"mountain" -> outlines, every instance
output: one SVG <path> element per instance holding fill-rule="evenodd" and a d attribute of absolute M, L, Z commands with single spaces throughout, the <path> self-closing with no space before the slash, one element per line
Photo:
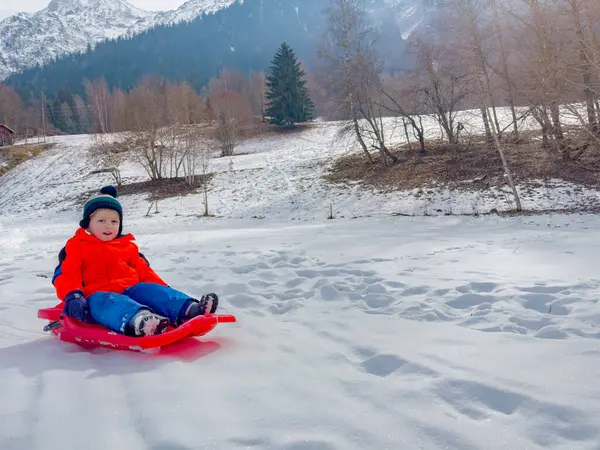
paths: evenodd
<path fill-rule="evenodd" d="M 134 35 L 128 35 L 105 41 L 81 53 L 65 55 L 43 67 L 34 67 L 7 78 L 6 83 L 14 87 L 23 99 L 38 96 L 41 89 L 48 97 L 64 91 L 85 96 L 84 81 L 104 78 L 109 86 L 128 90 L 144 76 L 149 74 L 160 75 L 171 81 L 186 81 L 198 90 L 225 67 L 238 70 L 246 74 L 252 71 L 265 71 L 277 49 L 284 40 L 293 48 L 297 56 L 310 67 L 314 61 L 317 44 L 326 26 L 325 10 L 329 3 L 324 0 L 246 0 L 232 3 L 226 0 L 211 0 L 214 14 L 206 14 L 172 26 L 165 14 L 145 17 L 145 21 L 159 20 L 167 22 Z M 402 52 L 405 37 L 427 15 L 426 0 L 371 0 L 367 13 L 381 31 L 378 49 L 386 61 L 389 70 L 405 68 L 408 62 Z M 206 0 L 192 0 L 179 9 L 183 11 L 195 4 L 207 5 Z"/>
<path fill-rule="evenodd" d="M 296 0 L 247 0 L 233 3 L 225 9 L 174 25 L 159 25 L 141 33 L 102 42 L 80 54 L 66 54 L 44 67 L 34 67 L 9 77 L 5 82 L 16 88 L 23 98 L 29 98 L 42 90 L 49 96 L 62 90 L 69 90 L 75 93 L 84 94 L 83 80 L 105 78 L 110 87 L 131 88 L 145 74 L 158 74 L 172 80 L 185 80 L 198 89 L 222 67 L 238 68 L 244 72 L 251 70 L 265 70 L 277 48 L 284 39 L 292 46 L 300 58 L 309 59 L 324 23 L 323 14 L 323 0 L 302 0 L 302 7 L 296 8 Z"/>
<path fill-rule="evenodd" d="M 125 0 L 52 0 L 47 7 L 37 13 L 19 13 L 0 21 L 0 81 L 13 73 L 36 65 L 46 63 L 59 56 L 81 51 L 106 39 L 112 39 L 141 32 L 155 26 L 163 24 L 175 24 L 181 21 L 191 20 L 203 13 L 215 12 L 230 5 L 236 0 L 192 0 L 175 10 L 163 12 L 150 12 L 134 7 Z"/>

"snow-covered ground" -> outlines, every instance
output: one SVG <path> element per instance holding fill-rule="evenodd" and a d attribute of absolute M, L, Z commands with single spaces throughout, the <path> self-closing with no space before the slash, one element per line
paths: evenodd
<path fill-rule="evenodd" d="M 325 161 L 348 150 L 326 123 L 315 130 L 279 138 L 258 139 L 245 143 L 229 170 L 229 158 L 212 162 L 216 175 L 208 204 L 217 218 L 198 218 L 203 209 L 201 194 L 159 202 L 159 213 L 145 217 L 150 202 L 141 195 L 123 197 L 126 232 L 132 232 L 154 268 L 173 286 L 195 295 L 213 291 L 221 296 L 221 312 L 235 314 L 239 322 L 221 325 L 208 335 L 184 342 L 155 355 L 97 349 L 91 352 L 44 335 L 36 310 L 57 303 L 50 279 L 61 247 L 74 231 L 81 212 L 75 196 L 111 181 L 107 175 L 91 175 L 83 156 L 90 137 L 58 138 L 58 146 L 0 179 L 0 450 L 90 449 L 283 449 L 290 450 L 375 449 L 520 449 L 600 449 L 600 276 L 595 262 L 600 251 L 600 218 L 592 215 L 517 217 L 391 217 L 390 212 L 422 213 L 425 206 L 411 192 L 381 195 L 357 188 L 330 187 L 320 179 Z M 501 201 L 453 191 L 454 211 L 476 200 L 480 213 Z M 144 179 L 143 173 L 131 162 L 123 169 L 127 182 Z M 524 201 L 528 208 L 544 208 L 542 191 Z M 568 203 L 568 198 L 550 190 L 547 202 Z M 326 221 L 331 200 L 337 219 Z M 439 207 L 448 208 L 444 194 L 438 194 Z M 576 195 L 593 198 L 597 194 L 582 190 Z"/>
<path fill-rule="evenodd" d="M 0 446 L 3 450 L 46 449 L 55 442 L 63 449 L 461 449 L 597 449 L 600 441 L 599 291 L 600 281 L 595 262 L 600 251 L 599 219 L 590 215 L 556 218 L 390 218 L 281 223 L 229 221 L 138 222 L 132 230 L 157 271 L 174 286 L 198 295 L 213 290 L 221 295 L 223 312 L 236 314 L 238 323 L 220 325 L 213 333 L 155 356 L 100 350 L 90 352 L 43 335 L 35 310 L 56 303 L 49 279 L 59 248 L 73 230 L 73 223 L 39 222 L 4 230 L 0 245 L 0 383 Z"/>

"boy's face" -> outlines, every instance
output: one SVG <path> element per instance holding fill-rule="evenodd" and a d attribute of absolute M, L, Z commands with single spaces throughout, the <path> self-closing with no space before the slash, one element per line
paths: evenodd
<path fill-rule="evenodd" d="M 92 235 L 103 241 L 109 241 L 115 238 L 118 233 L 120 223 L 119 214 L 115 211 L 111 209 L 100 209 L 91 214 L 90 221 L 89 230 Z"/>

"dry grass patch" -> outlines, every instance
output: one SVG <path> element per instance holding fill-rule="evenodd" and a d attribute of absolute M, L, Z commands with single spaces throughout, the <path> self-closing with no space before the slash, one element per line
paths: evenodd
<path fill-rule="evenodd" d="M 153 201 L 192 194 L 206 183 L 210 183 L 214 175 L 212 172 L 204 177 L 200 175 L 196 175 L 196 184 L 192 186 L 186 182 L 185 178 L 173 178 L 158 180 L 151 180 L 121 185 L 119 188 L 119 195 L 145 194 L 149 194 L 149 200 Z"/>
<path fill-rule="evenodd" d="M 52 147 L 52 144 L 46 144 L 16 145 L 8 147 L 0 147 L 0 176 L 4 175 L 19 165 L 37 156 L 44 151 Z"/>
<path fill-rule="evenodd" d="M 209 173 L 204 177 L 201 175 L 196 175 L 196 186 L 190 186 L 184 178 L 171 178 L 159 180 L 153 180 L 124 184 L 118 187 L 119 197 L 137 194 L 148 194 L 148 201 L 157 201 L 175 197 L 184 196 L 194 193 L 202 188 L 205 182 L 210 183 L 215 174 Z M 76 201 L 83 206 L 84 203 L 93 196 L 97 194 L 97 190 L 82 193 L 78 196 Z"/>
<path fill-rule="evenodd" d="M 385 190 L 406 190 L 428 187 L 438 183 L 452 188 L 457 187 L 479 189 L 506 185 L 501 159 L 493 146 L 480 141 L 472 141 L 467 145 L 453 146 L 437 142 L 428 142 L 426 154 L 422 155 L 405 147 L 396 149 L 395 154 L 402 160 L 397 165 L 383 166 L 379 157 L 374 164 L 370 165 L 362 154 L 355 154 L 343 157 L 336 161 L 329 173 L 324 177 L 329 181 L 335 183 L 358 182 Z M 517 143 L 504 143 L 505 151 L 516 182 L 525 183 L 535 180 L 559 179 L 591 187 L 600 187 L 600 147 L 591 148 L 576 162 L 563 161 L 561 153 L 557 150 L 543 149 L 540 142 L 530 137 L 523 142 Z"/>

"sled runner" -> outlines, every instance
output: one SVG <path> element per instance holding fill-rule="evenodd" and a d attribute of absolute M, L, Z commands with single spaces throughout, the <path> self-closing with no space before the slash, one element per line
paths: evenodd
<path fill-rule="evenodd" d="M 84 324 L 63 314 L 62 305 L 60 304 L 52 308 L 38 310 L 38 318 L 50 321 L 50 323 L 44 327 L 44 331 L 50 331 L 61 340 L 87 346 L 100 346 L 120 350 L 125 350 L 143 352 L 155 352 L 164 347 L 188 337 L 202 336 L 210 332 L 220 323 L 229 323 L 236 322 L 235 316 L 231 315 L 210 314 L 196 317 L 176 328 L 170 327 L 168 331 L 160 335 L 140 337 L 131 337 L 116 333 L 100 325 L 94 324 Z"/>

